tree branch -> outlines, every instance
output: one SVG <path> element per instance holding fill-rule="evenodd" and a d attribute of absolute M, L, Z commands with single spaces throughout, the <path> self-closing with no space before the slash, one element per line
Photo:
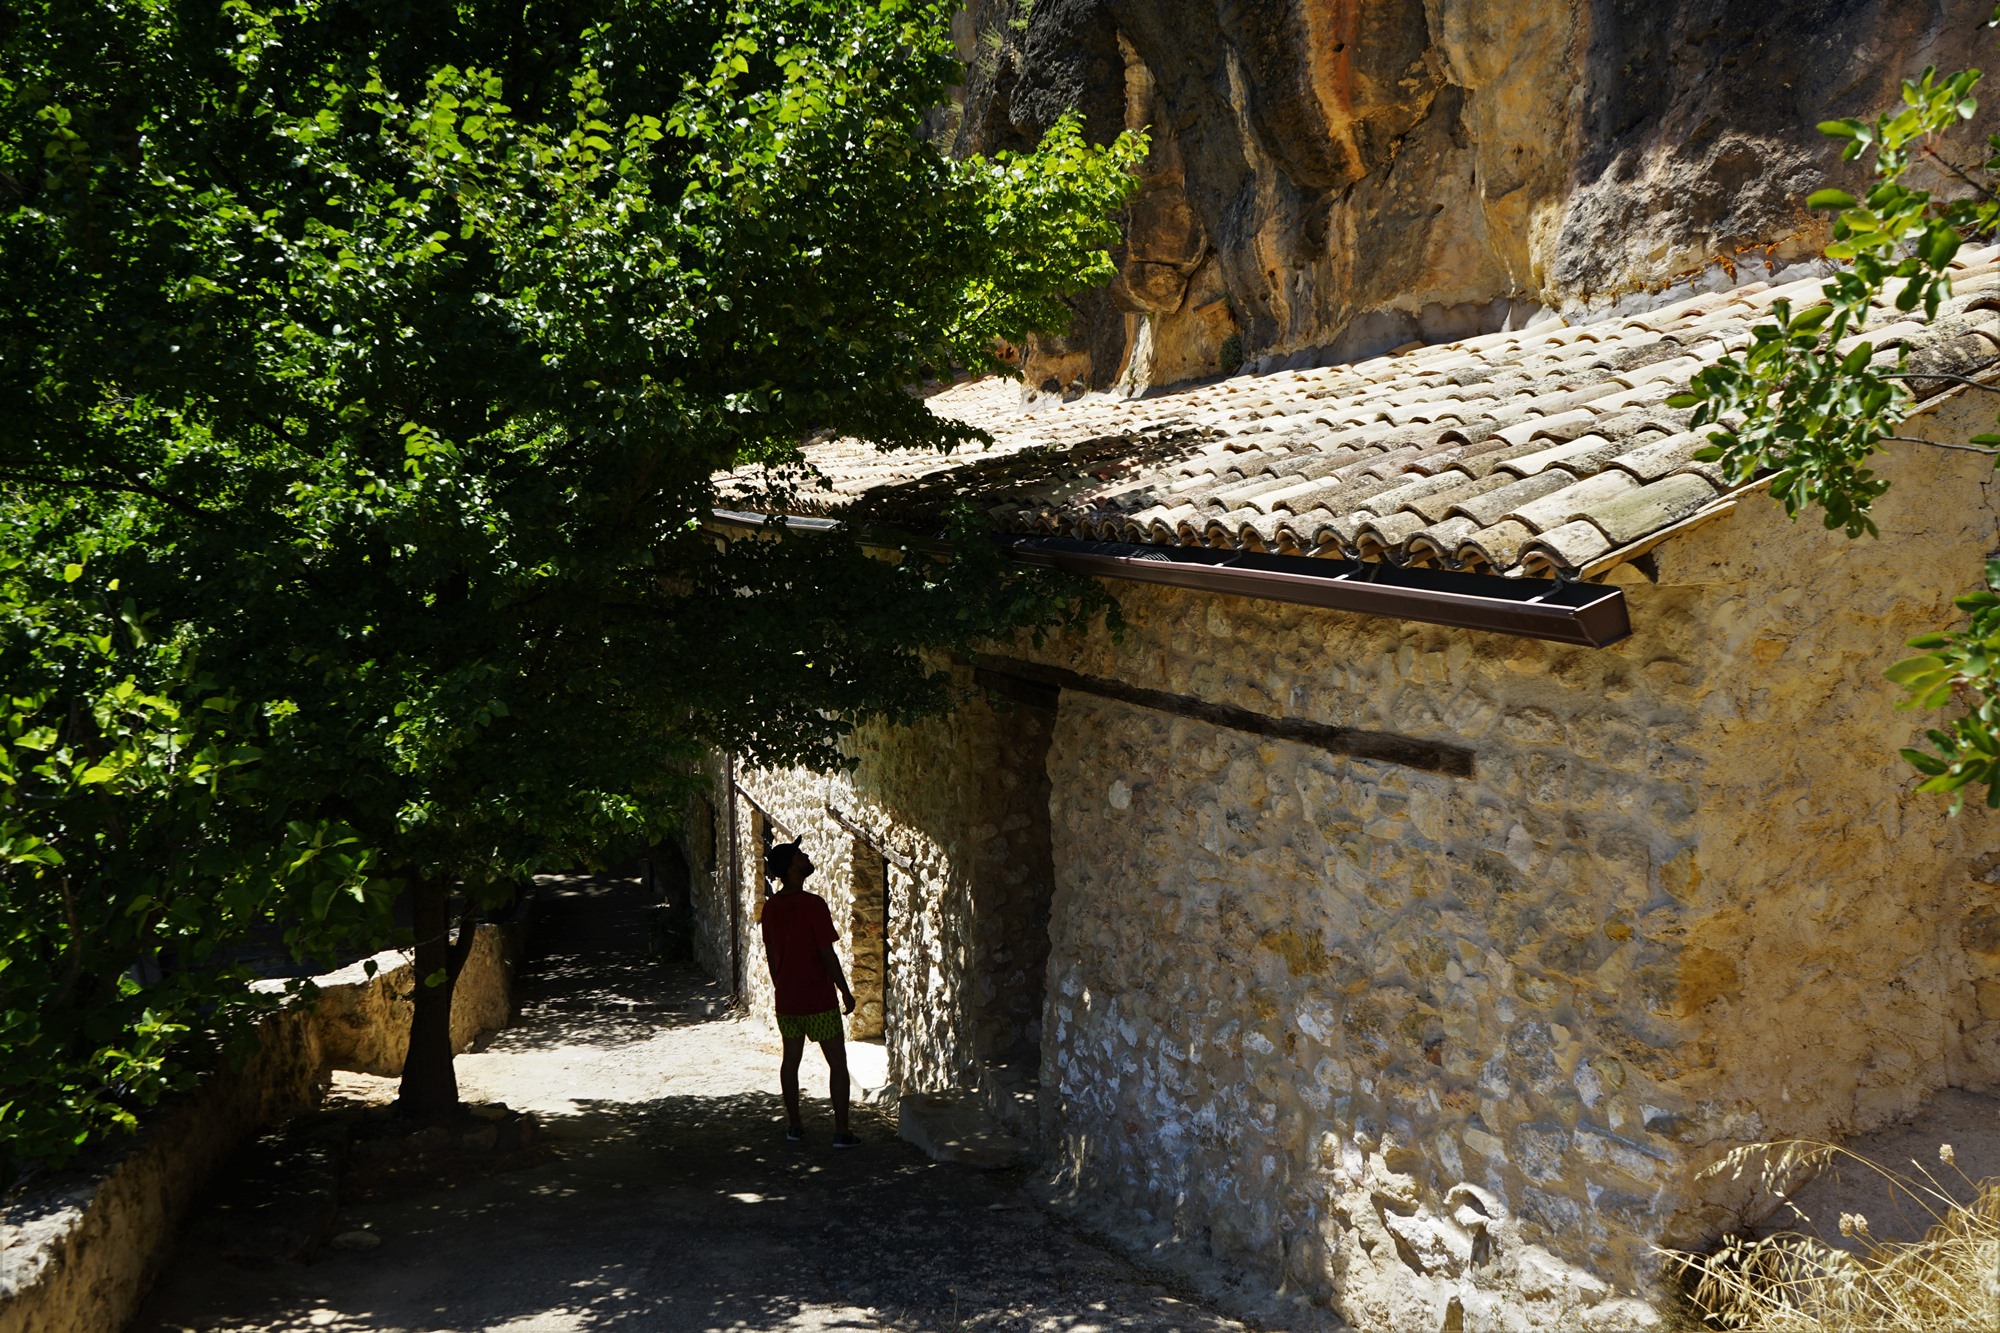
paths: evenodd
<path fill-rule="evenodd" d="M 1897 435 L 1886 435 L 1880 438 L 1886 441 L 1893 441 L 1913 443 L 1944 449 L 1978 453 L 1988 455 L 2000 454 L 2000 449 L 1963 444 L 1950 443 Z"/>
<path fill-rule="evenodd" d="M 1989 201 L 2000 202 L 2000 196 L 1971 176 L 1963 169 L 1936 151 L 1934 147 L 1927 142 L 1922 147 L 1921 151 L 1951 174 L 1975 190 Z"/>
<path fill-rule="evenodd" d="M 83 955 L 82 934 L 68 875 L 60 874 L 57 879 L 69 932 L 65 974 L 57 992 L 47 1007 L 58 1010 L 69 1000 L 81 975 Z"/>
<path fill-rule="evenodd" d="M 2000 385 L 1974 379 L 1960 374 L 1924 372 L 1889 372 L 1878 375 L 1883 379 L 1923 379 L 1947 381 L 1989 392 L 2000 393 Z"/>
<path fill-rule="evenodd" d="M 189 516 L 214 521 L 225 520 L 224 515 L 133 478 L 123 477 L 110 482 L 85 478 L 54 477 L 18 471 L 0 470 L 0 479 L 61 488 L 141 494 L 155 499 Z"/>

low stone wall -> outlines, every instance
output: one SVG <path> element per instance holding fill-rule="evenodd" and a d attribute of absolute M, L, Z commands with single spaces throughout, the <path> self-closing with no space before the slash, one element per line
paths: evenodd
<path fill-rule="evenodd" d="M 0 1207 L 0 1333 L 112 1333 L 131 1319 L 173 1243 L 175 1228 L 186 1209 L 233 1150 L 251 1133 L 313 1107 L 330 1069 L 389 1075 L 399 1073 L 407 1042 L 412 969 L 399 953 L 377 954 L 374 978 L 359 964 L 316 979 L 321 991 L 318 1006 L 287 1009 L 264 1020 L 255 1052 L 240 1066 L 215 1072 L 195 1093 L 164 1112 L 97 1169 L 72 1172 Z M 508 1021 L 519 934 L 516 927 L 482 926 L 454 994 L 452 1035 L 455 1050 Z"/>
<path fill-rule="evenodd" d="M 316 979 L 322 991 L 314 1012 L 324 1067 L 389 1077 L 400 1074 L 407 1051 L 414 981 L 410 965 L 401 962 L 402 954 L 378 954 L 372 978 L 362 962 Z M 510 1018 L 513 968 L 518 955 L 518 933 L 501 927 L 481 927 L 454 990 L 451 1029 L 454 1050 L 464 1050 L 479 1034 L 507 1026 Z"/>

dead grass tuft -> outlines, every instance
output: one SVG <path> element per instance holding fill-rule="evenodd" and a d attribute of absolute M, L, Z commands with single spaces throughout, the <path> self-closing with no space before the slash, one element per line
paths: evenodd
<path fill-rule="evenodd" d="M 1845 1160 L 1882 1175 L 1918 1218 L 1928 1217 L 1929 1227 L 1918 1241 L 1878 1240 L 1864 1215 L 1842 1214 L 1837 1229 L 1857 1243 L 1853 1253 L 1798 1231 L 1730 1241 L 1712 1255 L 1667 1250 L 1666 1257 L 1687 1279 L 1695 1311 L 1708 1327 L 1758 1333 L 1877 1333 L 1888 1330 L 1934 1333 L 1991 1333 L 2000 1327 L 2000 1178 L 1976 1183 L 1958 1171 L 1949 1144 L 1940 1149 L 1940 1175 L 1913 1161 L 1910 1173 L 1896 1171 L 1830 1144 L 1775 1145 L 1791 1164 Z M 1771 1159 L 1772 1145 L 1757 1145 L 1736 1162 L 1726 1159 L 1717 1169 Z"/>

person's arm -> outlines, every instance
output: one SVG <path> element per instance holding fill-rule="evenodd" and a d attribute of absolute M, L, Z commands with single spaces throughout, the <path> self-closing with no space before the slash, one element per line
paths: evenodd
<path fill-rule="evenodd" d="M 819 947 L 819 958 L 828 975 L 832 978 L 843 1000 L 844 1012 L 851 1015 L 855 1011 L 856 1001 L 845 977 L 842 966 L 832 945 L 826 944 Z"/>

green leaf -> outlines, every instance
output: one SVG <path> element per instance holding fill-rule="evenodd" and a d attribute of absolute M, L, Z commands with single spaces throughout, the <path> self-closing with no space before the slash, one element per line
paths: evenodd
<path fill-rule="evenodd" d="M 1913 767 L 1926 775 L 1935 776 L 1943 774 L 1948 766 L 1944 759 L 1918 750 L 1905 748 L 1900 751 L 1901 756 Z"/>
<path fill-rule="evenodd" d="M 1857 203 L 1853 196 L 1844 191 L 1825 187 L 1808 195 L 1807 206 L 1814 209 L 1848 209 L 1856 207 Z M 1820 131 L 1835 137 L 1853 138 L 1853 131 L 1842 122 L 1830 121 L 1819 124 Z"/>

